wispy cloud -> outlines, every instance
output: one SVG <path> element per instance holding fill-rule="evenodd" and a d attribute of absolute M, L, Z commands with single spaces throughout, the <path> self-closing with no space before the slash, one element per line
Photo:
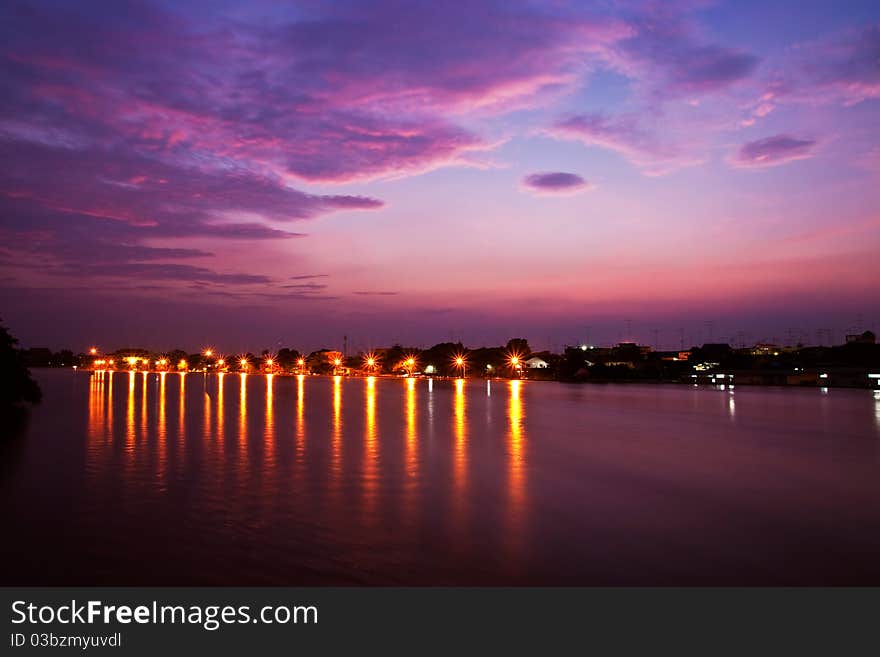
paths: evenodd
<path fill-rule="evenodd" d="M 775 135 L 746 143 L 741 146 L 732 160 L 734 165 L 741 167 L 764 167 L 780 165 L 793 161 L 812 157 L 817 142 L 814 140 L 797 138 L 787 135 Z"/>

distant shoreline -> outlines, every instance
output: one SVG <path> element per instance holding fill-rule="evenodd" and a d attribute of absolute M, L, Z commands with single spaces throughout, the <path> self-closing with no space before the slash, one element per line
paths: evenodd
<path fill-rule="evenodd" d="M 89 373 L 112 372 L 116 374 L 180 374 L 213 376 L 222 375 L 271 376 L 286 378 L 305 377 L 309 378 L 346 379 L 356 380 L 361 379 L 408 380 L 465 381 L 551 383 L 574 385 L 625 385 L 680 386 L 734 390 L 736 386 L 744 388 L 809 389 L 818 390 L 829 389 L 866 390 L 880 393 L 880 389 L 874 389 L 869 386 L 845 385 L 816 385 L 740 382 L 732 384 L 703 381 L 696 383 L 687 381 L 639 379 L 602 380 L 598 379 L 567 380 L 546 378 L 466 377 L 459 377 L 435 375 L 415 375 L 411 376 L 387 374 L 362 375 L 358 374 L 337 375 L 321 373 L 306 373 L 302 374 L 287 372 L 223 372 L 195 370 L 186 372 L 174 371 L 144 370 L 94 370 L 86 368 L 60 367 L 43 366 L 29 368 L 33 370 L 46 371 L 59 371 L 66 370 L 77 373 Z"/>

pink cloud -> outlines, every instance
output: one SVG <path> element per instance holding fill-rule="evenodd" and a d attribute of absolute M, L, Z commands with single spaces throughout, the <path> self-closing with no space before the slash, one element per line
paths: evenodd
<path fill-rule="evenodd" d="M 775 166 L 802 159 L 812 157 L 817 141 L 808 139 L 801 139 L 786 135 L 776 135 L 746 143 L 741 146 L 731 162 L 736 166 L 743 167 L 764 167 Z"/>
<path fill-rule="evenodd" d="M 641 168 L 649 175 L 660 175 L 694 163 L 698 161 L 692 153 L 678 145 L 660 140 L 653 134 L 642 128 L 640 120 L 635 115 L 626 115 L 614 117 L 596 113 L 573 115 L 558 121 L 547 130 L 547 134 L 564 139 L 575 139 L 589 146 L 594 146 L 616 151 Z"/>

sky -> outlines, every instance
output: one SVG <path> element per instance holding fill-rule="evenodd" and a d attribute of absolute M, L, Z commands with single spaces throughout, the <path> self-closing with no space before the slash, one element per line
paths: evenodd
<path fill-rule="evenodd" d="M 880 4 L 873 2 L 551 1 L 447 2 L 12 2 L 0 9 L 0 318 L 27 347 L 195 349 L 208 344 L 231 351 L 279 347 L 355 349 L 401 343 L 418 347 L 452 339 L 476 347 L 524 335 L 537 349 L 632 339 L 667 349 L 713 341 L 839 343 L 847 332 L 877 328 L 880 320 Z"/>

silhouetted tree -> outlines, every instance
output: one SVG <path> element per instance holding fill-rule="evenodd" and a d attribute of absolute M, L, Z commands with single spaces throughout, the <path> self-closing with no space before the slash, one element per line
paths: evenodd
<path fill-rule="evenodd" d="M 0 325 L 0 410 L 6 410 L 23 402 L 32 403 L 40 403 L 42 396 L 41 390 L 24 364 L 21 353 L 15 346 L 19 343 L 9 332 L 6 328 Z"/>
<path fill-rule="evenodd" d="M 512 338 L 507 343 L 506 348 L 507 354 L 516 354 L 524 358 L 528 356 L 531 352 L 527 339 L 521 338 Z"/>

